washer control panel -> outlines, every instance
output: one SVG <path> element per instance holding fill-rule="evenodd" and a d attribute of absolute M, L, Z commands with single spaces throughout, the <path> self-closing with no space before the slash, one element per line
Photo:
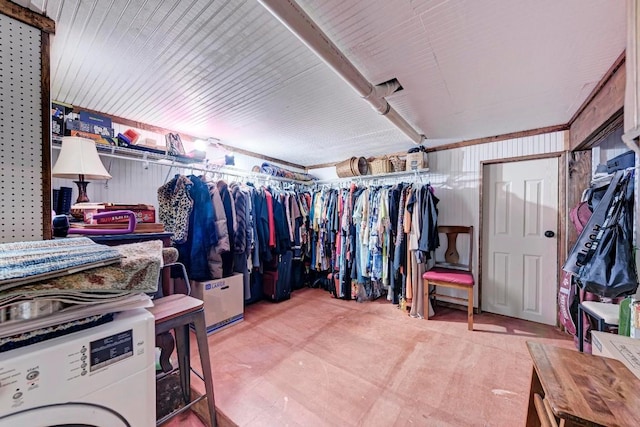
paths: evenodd
<path fill-rule="evenodd" d="M 84 396 L 138 372 L 154 364 L 154 326 L 153 317 L 145 310 L 137 316 L 131 314 L 120 317 L 110 323 L 0 354 L 0 416 L 39 405 L 79 400 Z"/>

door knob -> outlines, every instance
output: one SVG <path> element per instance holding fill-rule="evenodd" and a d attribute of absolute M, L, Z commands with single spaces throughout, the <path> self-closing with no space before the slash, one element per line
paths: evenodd
<path fill-rule="evenodd" d="M 551 238 L 555 236 L 555 232 L 551 230 L 546 230 L 544 234 L 546 238 Z"/>

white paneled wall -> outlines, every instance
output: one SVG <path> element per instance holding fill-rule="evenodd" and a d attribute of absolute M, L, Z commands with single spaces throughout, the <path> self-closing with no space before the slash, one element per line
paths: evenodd
<path fill-rule="evenodd" d="M 88 197 L 93 202 L 132 203 L 140 203 L 151 204 L 157 207 L 157 189 L 164 183 L 170 167 L 151 163 L 147 165 L 139 161 L 112 158 L 101 155 L 101 160 L 112 176 L 112 180 L 91 181 L 87 188 Z M 76 183 L 68 179 L 52 178 L 52 188 L 57 189 L 62 186 L 73 188 L 72 203 L 74 203 L 78 195 Z M 60 151 L 54 148 L 52 156 L 53 165 L 57 159 Z M 175 167 L 170 173 L 178 173 Z"/>
<path fill-rule="evenodd" d="M 452 149 L 429 153 L 429 179 L 440 201 L 438 205 L 439 214 L 438 221 L 440 225 L 474 225 L 474 244 L 473 263 L 474 275 L 478 283 L 478 247 L 480 200 L 481 162 L 492 160 L 564 151 L 565 137 L 564 131 L 553 133 Z M 468 252 L 468 246 L 461 241 L 459 250 L 462 256 Z M 446 241 L 441 240 L 440 257 L 446 248 Z M 442 293 L 456 294 L 454 290 L 442 289 Z M 476 306 L 478 301 L 476 288 Z M 465 297 L 462 292 L 459 297 Z"/>
<path fill-rule="evenodd" d="M 432 185 L 436 190 L 436 194 L 441 200 L 439 204 L 439 223 L 443 225 L 455 224 L 479 226 L 479 192 L 481 173 L 481 162 L 485 161 L 540 154 L 562 151 L 564 147 L 564 132 L 554 133 L 471 146 L 429 153 L 429 178 Z"/>
<path fill-rule="evenodd" d="M 430 182 L 436 190 L 436 195 L 440 200 L 438 205 L 439 213 L 438 219 L 440 225 L 474 225 L 474 244 L 473 263 L 474 275 L 478 282 L 478 249 L 481 167 L 481 162 L 485 161 L 557 152 L 565 150 L 565 132 L 556 132 L 545 134 L 446 150 L 432 152 L 428 153 L 429 163 L 429 172 L 423 175 L 422 180 Z M 310 173 L 322 179 L 336 179 L 335 167 L 309 170 Z M 468 250 L 468 242 L 460 238 L 459 247 L 462 262 L 466 262 Z M 441 259 L 446 247 L 446 240 L 441 237 L 441 246 L 437 254 Z M 442 289 L 439 293 L 455 295 L 456 290 Z M 458 295 L 465 298 L 464 292 Z M 476 288 L 476 306 L 478 301 Z"/>

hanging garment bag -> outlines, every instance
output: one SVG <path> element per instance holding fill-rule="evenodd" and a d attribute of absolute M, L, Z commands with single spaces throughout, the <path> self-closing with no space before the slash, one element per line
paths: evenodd
<path fill-rule="evenodd" d="M 584 264 L 588 262 L 593 253 L 591 248 L 605 221 L 617 188 L 625 172 L 619 170 L 611 181 L 606 192 L 598 204 L 578 238 L 566 261 L 563 266 L 563 270 L 569 273 L 577 275 Z"/>
<path fill-rule="evenodd" d="M 632 173 L 627 172 L 622 180 L 605 224 L 597 235 L 591 250 L 592 254 L 587 262 L 583 264 L 578 273 L 579 283 L 584 290 L 601 296 L 614 298 L 635 293 L 638 285 L 636 266 L 633 254 L 633 186 Z"/>

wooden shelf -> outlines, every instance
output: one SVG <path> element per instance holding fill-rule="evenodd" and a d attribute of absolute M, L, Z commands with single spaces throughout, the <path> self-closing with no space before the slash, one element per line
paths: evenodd
<path fill-rule="evenodd" d="M 96 147 L 100 155 L 109 155 L 126 159 L 140 160 L 145 161 L 162 161 L 166 163 L 171 163 L 187 165 L 196 164 L 204 165 L 203 161 L 181 156 L 171 156 L 158 150 L 137 149 L 111 145 L 96 143 Z M 53 148 L 60 149 L 62 141 L 59 137 L 54 136 L 52 139 L 52 144 Z"/>
<path fill-rule="evenodd" d="M 162 153 L 108 145 L 96 143 L 98 153 L 102 156 L 155 164 L 170 167 L 167 176 L 168 177 L 173 167 L 208 173 L 217 173 L 221 175 L 228 175 L 236 177 L 240 177 L 265 183 L 272 182 L 277 182 L 294 184 L 308 186 L 313 185 L 316 181 L 303 181 L 274 176 L 259 172 L 248 171 L 230 166 L 221 166 L 210 164 L 200 160 L 196 160 L 185 157 L 177 156 L 172 156 Z M 59 137 L 53 137 L 51 146 L 55 149 L 60 149 L 62 141 Z"/>

